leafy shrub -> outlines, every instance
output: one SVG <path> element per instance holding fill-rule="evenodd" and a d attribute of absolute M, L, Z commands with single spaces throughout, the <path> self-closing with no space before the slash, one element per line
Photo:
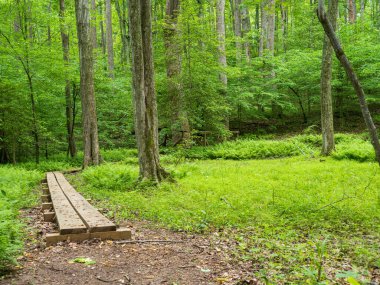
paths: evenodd
<path fill-rule="evenodd" d="M 22 250 L 22 234 L 21 230 L 22 226 L 19 220 L 18 221 L 19 210 L 24 207 L 29 207 L 35 204 L 37 200 L 36 194 L 31 193 L 31 189 L 42 179 L 43 174 L 37 171 L 27 171 L 26 169 L 3 166 L 0 169 L 0 227 L 0 273 L 16 263 L 15 257 Z"/>
<path fill-rule="evenodd" d="M 336 151 L 332 155 L 333 158 L 339 160 L 345 159 L 354 160 L 361 162 L 370 161 L 374 161 L 375 157 L 374 150 L 370 142 L 357 139 L 347 142 L 345 141 L 336 145 Z"/>
<path fill-rule="evenodd" d="M 97 167 L 92 167 L 88 168 L 82 173 L 85 183 L 92 187 L 99 189 L 105 189 L 115 191 L 121 191 L 129 189 L 133 185 L 136 180 L 137 176 L 136 169 L 125 165 L 113 164 L 103 164 Z"/>

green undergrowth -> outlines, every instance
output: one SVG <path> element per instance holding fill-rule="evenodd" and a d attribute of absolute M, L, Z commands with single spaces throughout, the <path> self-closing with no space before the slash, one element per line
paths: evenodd
<path fill-rule="evenodd" d="M 0 168 L 0 274 L 5 271 L 11 266 L 16 264 L 16 257 L 20 252 L 23 246 L 23 226 L 19 219 L 19 210 L 26 207 L 31 207 L 37 203 L 37 195 L 32 193 L 32 189 L 39 183 L 43 176 L 42 172 L 34 171 L 29 171 L 24 169 L 2 166 Z"/>
<path fill-rule="evenodd" d="M 127 219 L 147 219 L 178 231 L 201 232 L 213 231 L 217 229 L 227 231 L 239 245 L 234 250 L 236 257 L 258 263 L 262 262 L 263 267 L 256 273 L 280 284 L 286 280 L 293 280 L 296 284 L 317 279 L 318 266 L 327 267 L 322 280 L 335 280 L 342 270 L 348 270 L 342 265 L 343 260 L 352 271 L 364 278 L 368 276 L 368 269 L 380 265 L 380 250 L 378 241 L 380 237 L 380 175 L 377 163 L 360 163 L 355 161 L 299 157 L 270 160 L 202 160 L 166 165 L 176 179 L 176 183 L 164 183 L 159 187 L 135 187 L 138 171 L 137 165 L 126 163 L 108 163 L 95 168 L 90 168 L 71 178 L 77 189 L 87 196 L 99 201 L 99 207 L 108 209 L 108 215 L 120 220 Z M 318 248 L 322 242 L 326 244 L 323 254 L 331 258 L 318 265 Z M 328 283 L 307 283 L 311 284 L 330 284 Z"/>

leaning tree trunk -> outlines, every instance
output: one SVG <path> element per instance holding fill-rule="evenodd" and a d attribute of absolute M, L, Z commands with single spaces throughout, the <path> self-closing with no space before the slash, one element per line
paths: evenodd
<path fill-rule="evenodd" d="M 60 9 L 59 13 L 60 19 L 60 29 L 62 45 L 63 53 L 63 58 L 65 66 L 65 90 L 66 112 L 66 124 L 67 132 L 68 152 L 71 158 L 76 156 L 76 147 L 74 133 L 74 119 L 73 106 L 73 102 L 70 89 L 71 89 L 71 82 L 68 75 L 69 55 L 69 36 L 65 21 L 65 0 L 60 0 Z"/>
<path fill-rule="evenodd" d="M 135 128 L 138 150 L 140 176 L 140 180 L 150 180 L 158 183 L 167 176 L 167 172 L 161 167 L 159 157 L 158 132 L 158 124 L 157 107 L 154 82 L 153 49 L 152 44 L 151 11 L 151 5 L 150 0 L 130 0 L 128 12 L 129 16 L 132 57 L 132 65 L 133 93 L 135 109 Z"/>
<path fill-rule="evenodd" d="M 322 155 L 330 155 L 335 148 L 334 136 L 333 113 L 333 107 L 331 89 L 332 67 L 332 62 L 333 48 L 329 42 L 329 38 L 325 34 L 323 45 L 322 65 L 321 72 L 321 117 L 322 139 Z M 338 13 L 338 0 L 329 0 L 328 16 L 334 30 L 336 29 L 336 24 Z"/>
<path fill-rule="evenodd" d="M 364 91 L 351 64 L 348 59 L 344 52 L 336 35 L 333 27 L 324 10 L 324 5 L 323 0 L 319 0 L 319 3 L 317 12 L 318 18 L 324 29 L 325 33 L 330 40 L 331 45 L 332 45 L 335 52 L 336 56 L 345 70 L 347 75 L 351 82 L 358 98 L 360 105 L 363 117 L 369 132 L 372 144 L 375 152 L 376 159 L 380 166 L 380 145 L 378 136 L 375 124 L 373 122 L 366 100 Z"/>
<path fill-rule="evenodd" d="M 172 131 L 172 139 L 173 145 L 175 145 L 190 138 L 190 128 L 189 123 L 184 105 L 184 101 L 182 87 L 180 83 L 181 65 L 181 60 L 182 51 L 179 39 L 179 34 L 177 22 L 178 22 L 178 16 L 180 4 L 180 0 L 166 0 L 166 14 L 164 30 L 164 34 L 166 57 L 166 65 L 168 84 L 168 94 L 170 103 Z"/>
<path fill-rule="evenodd" d="M 105 0 L 106 6 L 105 4 L 106 24 L 106 33 L 107 53 L 108 65 L 109 77 L 114 78 L 114 51 L 113 47 L 112 26 L 112 11 L 111 0 Z"/>
<path fill-rule="evenodd" d="M 100 161 L 96 109 L 93 74 L 93 49 L 92 32 L 90 22 L 90 9 L 88 0 L 76 0 L 75 4 L 78 40 L 80 67 L 80 86 L 82 109 L 83 140 L 84 150 L 83 168 L 84 168 L 90 165 L 98 165 Z"/>

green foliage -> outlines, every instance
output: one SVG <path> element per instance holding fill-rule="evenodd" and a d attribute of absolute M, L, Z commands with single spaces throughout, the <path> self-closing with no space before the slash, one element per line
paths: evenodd
<path fill-rule="evenodd" d="M 16 265 L 16 258 L 23 246 L 23 226 L 18 218 L 20 209 L 32 206 L 37 203 L 37 195 L 33 194 L 31 191 L 42 178 L 42 174 L 37 171 L 29 171 L 5 166 L 0 167 L 0 251 L 0 274 L 8 269 L 12 265 Z"/>
<path fill-rule="evenodd" d="M 378 166 L 374 163 L 359 163 L 354 161 L 327 159 L 323 160 L 300 157 L 271 160 L 212 160 L 185 162 L 166 165 L 176 178 L 177 184 L 165 183 L 158 187 L 134 188 L 133 183 L 137 178 L 138 166 L 119 164 L 106 164 L 89 169 L 72 179 L 78 190 L 98 201 L 100 206 L 110 210 L 117 219 L 149 219 L 176 230 L 202 232 L 220 228 L 217 240 L 230 240 L 237 259 L 251 260 L 256 264 L 263 264 L 259 273 L 276 284 L 287 281 L 296 284 L 315 284 L 319 281 L 334 280 L 336 274 L 341 268 L 342 260 L 355 267 L 359 275 L 366 276 L 365 269 L 379 260 L 379 244 L 375 241 L 379 238 L 380 220 Z"/>
<path fill-rule="evenodd" d="M 136 181 L 137 176 L 134 168 L 121 165 L 104 164 L 98 167 L 87 168 L 82 174 L 82 176 L 87 185 L 101 190 L 106 189 L 112 191 L 124 191 L 130 188 Z"/>

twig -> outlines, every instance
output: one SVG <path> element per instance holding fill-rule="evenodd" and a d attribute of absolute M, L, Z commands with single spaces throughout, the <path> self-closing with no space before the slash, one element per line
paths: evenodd
<path fill-rule="evenodd" d="M 97 279 L 101 281 L 106 283 L 110 283 L 115 282 L 119 280 L 118 278 L 111 280 L 102 279 L 100 276 L 95 276 L 96 278 Z"/>
<path fill-rule="evenodd" d="M 187 241 L 173 240 L 121 240 L 114 243 L 119 244 L 125 244 L 142 243 L 183 243 Z"/>

